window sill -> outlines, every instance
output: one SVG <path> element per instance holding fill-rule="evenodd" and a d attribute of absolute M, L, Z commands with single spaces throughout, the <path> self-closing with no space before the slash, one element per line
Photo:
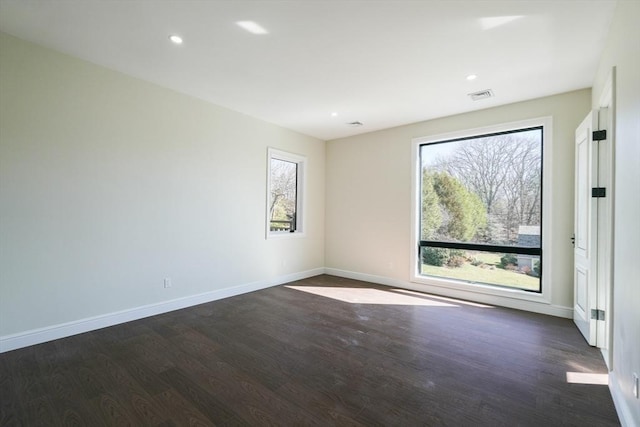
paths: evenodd
<path fill-rule="evenodd" d="M 267 240 L 276 239 L 301 238 L 305 237 L 306 236 L 304 232 L 270 232 L 266 235 Z"/>
<path fill-rule="evenodd" d="M 411 280 L 414 283 L 421 284 L 465 292 L 522 300 L 544 304 L 552 304 L 546 296 L 543 289 L 542 293 L 531 292 L 518 289 L 511 289 L 483 284 L 470 283 L 453 279 L 445 279 L 428 276 L 418 275 L 414 275 Z"/>

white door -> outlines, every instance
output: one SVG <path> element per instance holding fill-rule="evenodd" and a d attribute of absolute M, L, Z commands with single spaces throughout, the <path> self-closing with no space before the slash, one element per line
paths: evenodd
<path fill-rule="evenodd" d="M 574 235 L 575 239 L 574 256 L 574 321 L 585 338 L 590 345 L 596 345 L 597 319 L 592 317 L 592 309 L 597 309 L 597 252 L 597 198 L 592 197 L 592 188 L 597 186 L 597 172 L 598 152 L 592 139 L 592 131 L 597 128 L 595 113 L 590 113 L 576 130 L 575 139 L 575 212 Z"/>

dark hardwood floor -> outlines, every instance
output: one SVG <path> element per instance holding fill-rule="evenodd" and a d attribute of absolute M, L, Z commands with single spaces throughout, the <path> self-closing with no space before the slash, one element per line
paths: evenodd
<path fill-rule="evenodd" d="M 6 353 L 0 355 L 0 425 L 5 426 L 109 426 L 308 425 L 331 426 L 613 426 L 619 423 L 607 385 L 567 383 L 566 372 L 607 373 L 599 351 L 588 346 L 570 320 L 505 309 L 461 303 L 325 275 L 288 284 L 353 302 L 348 302 L 280 286 Z"/>

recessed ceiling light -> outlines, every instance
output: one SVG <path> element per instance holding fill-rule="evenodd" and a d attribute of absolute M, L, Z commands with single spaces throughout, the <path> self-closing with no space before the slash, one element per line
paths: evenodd
<path fill-rule="evenodd" d="M 257 23 L 253 21 L 237 21 L 236 24 L 247 31 L 253 34 L 260 34 L 258 35 L 268 34 L 268 31 L 263 27 Z"/>
<path fill-rule="evenodd" d="M 473 74 L 468 75 L 466 78 L 469 82 L 470 81 L 475 80 L 477 77 L 477 75 Z"/>
<path fill-rule="evenodd" d="M 333 117 L 337 117 L 338 115 L 338 113 L 336 112 L 332 112 L 331 115 Z"/>
<path fill-rule="evenodd" d="M 179 44 L 178 45 L 183 43 L 183 39 L 180 36 L 176 35 L 170 35 L 169 38 L 169 40 L 175 44 Z"/>

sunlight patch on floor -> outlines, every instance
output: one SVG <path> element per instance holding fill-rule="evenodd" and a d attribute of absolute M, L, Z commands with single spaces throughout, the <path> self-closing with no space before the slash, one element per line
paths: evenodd
<path fill-rule="evenodd" d="M 458 307 L 458 305 L 432 299 L 425 295 L 413 295 L 391 291 L 386 291 L 378 289 L 366 288 L 325 287 L 301 286 L 295 286 L 287 285 L 286 287 L 292 289 L 330 298 L 348 303 L 357 304 L 401 305 L 422 306 L 449 307 Z"/>
<path fill-rule="evenodd" d="M 608 374 L 591 373 L 577 372 L 566 372 L 566 378 L 568 383 L 582 384 L 603 385 L 608 385 Z"/>

